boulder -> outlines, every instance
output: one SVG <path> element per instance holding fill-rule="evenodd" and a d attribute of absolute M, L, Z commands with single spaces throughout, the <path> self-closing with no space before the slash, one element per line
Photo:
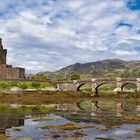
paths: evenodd
<path fill-rule="evenodd" d="M 23 90 L 18 87 L 12 87 L 9 91 L 14 93 L 17 92 L 22 92 Z"/>
<path fill-rule="evenodd" d="M 47 87 L 40 90 L 45 91 L 58 91 L 58 89 L 56 88 L 51 88 Z"/>

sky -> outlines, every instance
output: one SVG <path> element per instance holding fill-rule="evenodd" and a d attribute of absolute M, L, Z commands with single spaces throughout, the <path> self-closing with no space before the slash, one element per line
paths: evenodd
<path fill-rule="evenodd" d="M 4 48 L 8 49 L 7 63 L 16 66 L 24 67 L 27 73 L 34 73 L 42 71 L 54 71 L 64 67 L 78 62 L 82 63 L 91 62 L 99 60 L 117 58 L 125 60 L 140 60 L 140 0 L 0 0 L 0 35 L 3 39 L 3 44 Z"/>

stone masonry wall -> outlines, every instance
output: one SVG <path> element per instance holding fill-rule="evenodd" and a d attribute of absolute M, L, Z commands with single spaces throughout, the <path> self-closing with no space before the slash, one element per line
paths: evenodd
<path fill-rule="evenodd" d="M 4 68 L 6 67 L 0 67 L 0 78 L 5 79 L 24 79 L 25 78 L 25 74 L 23 73 L 25 73 L 25 69 L 23 68 L 17 68 L 11 67 L 13 68 L 8 67 Z"/>

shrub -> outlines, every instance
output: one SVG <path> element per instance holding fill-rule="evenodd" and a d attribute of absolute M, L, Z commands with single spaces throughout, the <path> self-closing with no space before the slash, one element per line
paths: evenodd
<path fill-rule="evenodd" d="M 71 76 L 71 80 L 76 80 L 80 79 L 80 75 L 78 74 L 74 74 Z"/>

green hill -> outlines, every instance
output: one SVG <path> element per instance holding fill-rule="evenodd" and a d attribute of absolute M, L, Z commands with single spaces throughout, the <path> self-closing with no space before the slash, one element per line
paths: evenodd
<path fill-rule="evenodd" d="M 134 77 L 140 77 L 140 61 L 126 61 L 118 59 L 110 59 L 106 60 L 87 63 L 81 64 L 82 63 L 77 63 L 66 67 L 57 71 L 50 73 L 47 72 L 46 74 L 47 74 L 49 78 L 54 79 L 65 78 L 69 79 L 71 76 L 71 75 L 76 73 L 81 75 L 81 79 L 88 79 L 94 77 Z M 43 73 L 45 73 L 44 71 Z"/>

